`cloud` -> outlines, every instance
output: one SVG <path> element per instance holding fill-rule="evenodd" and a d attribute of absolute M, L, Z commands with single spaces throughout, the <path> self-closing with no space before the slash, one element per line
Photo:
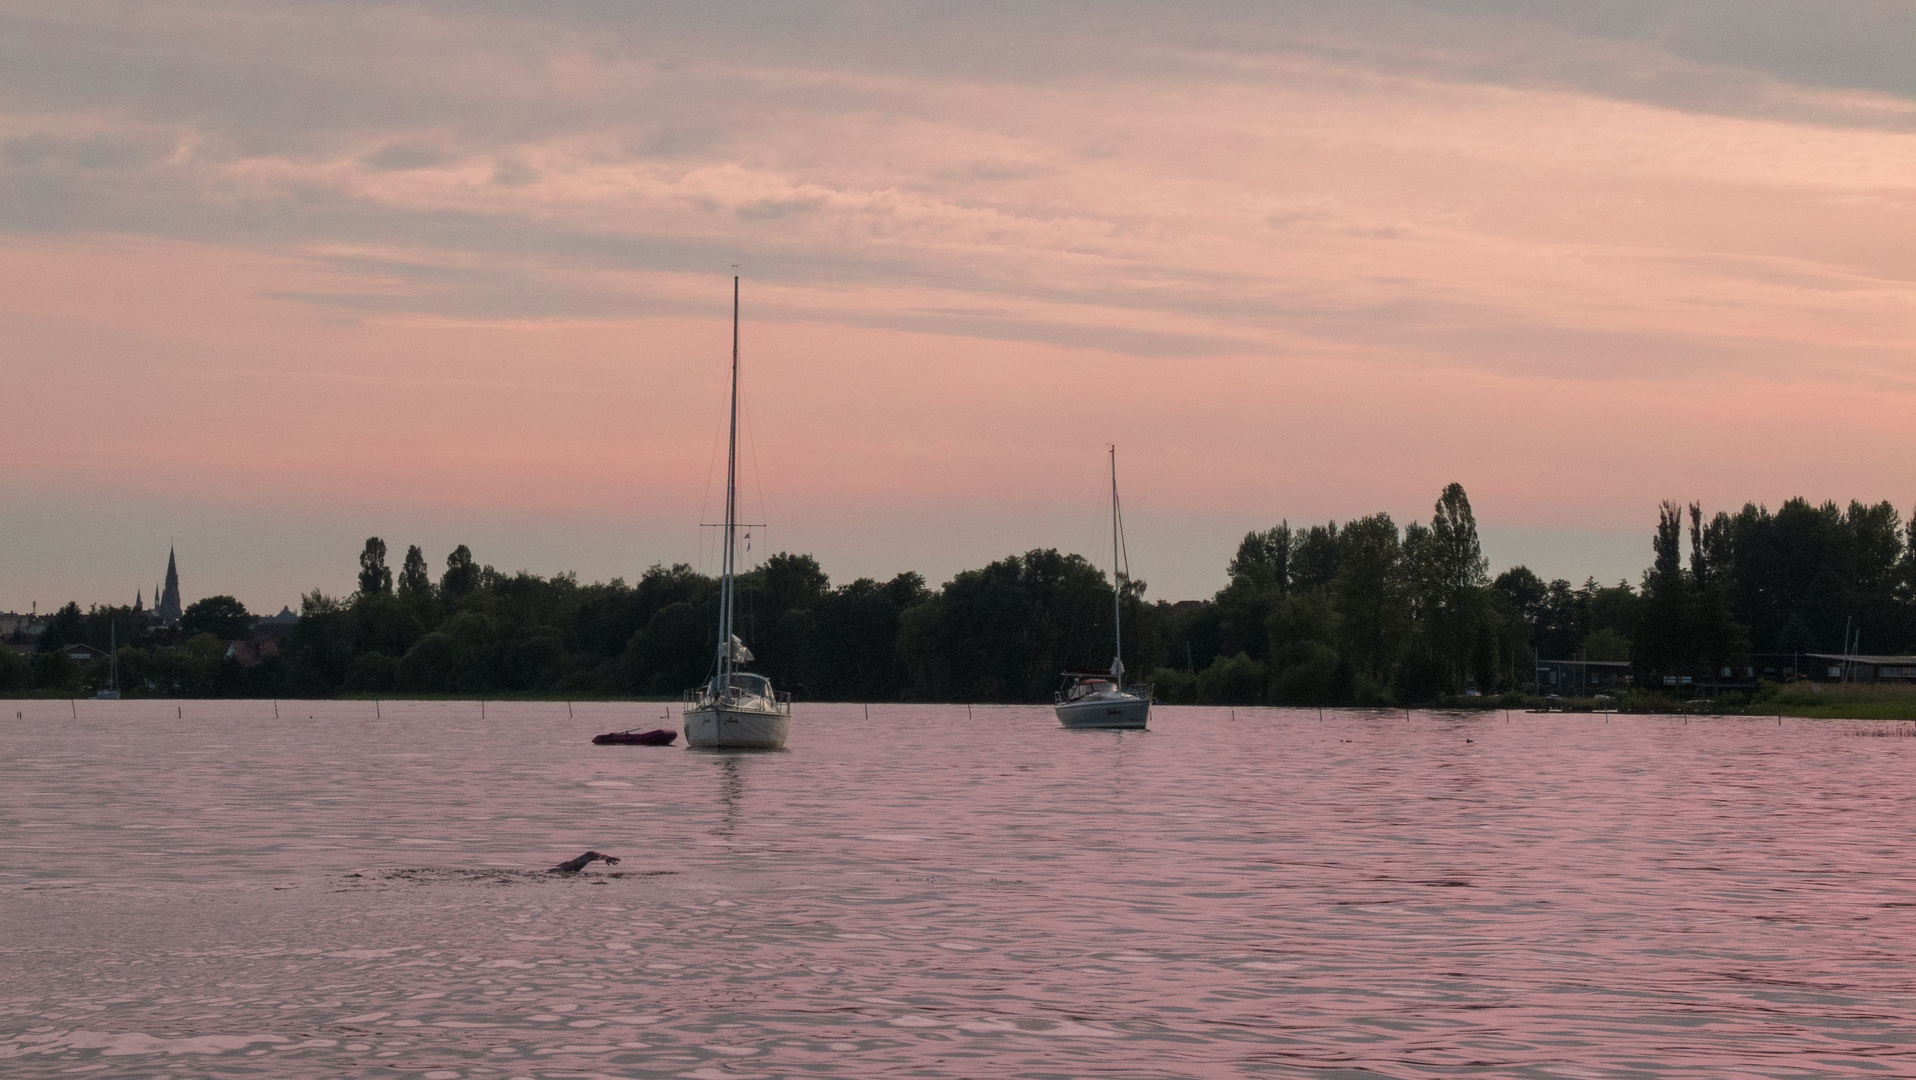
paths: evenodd
<path fill-rule="evenodd" d="M 1005 414 L 1036 430 L 1064 430 L 1019 395 L 1050 401 L 1117 368 L 1180 437 L 1157 448 L 1194 476 L 1249 462 L 1232 482 L 1252 485 L 1283 428 L 1287 461 L 1357 430 L 1391 427 L 1390 450 L 1418 460 L 1481 460 L 1454 417 L 1495 425 L 1550 396 L 1559 427 L 1591 400 L 1626 430 L 1663 432 L 1662 400 L 1745 402 L 1843 392 L 1894 404 L 1909 394 L 1916 297 L 1916 107 L 1902 5 L 1873 2 L 1273 2 L 978 4 L 293 3 L 192 0 L 173 5 L 16 2 L 0 12 L 0 241 L 69 266 L 71 282 L 120 281 L 30 340 L 77 365 L 136 357 L 160 370 L 220 357 L 207 388 L 281 377 L 291 355 L 353 393 L 274 389 L 358 433 L 373 415 L 435 447 L 487 436 L 443 404 L 486 382 L 444 356 L 484 356 L 510 374 L 532 363 L 485 335 L 523 335 L 604 357 L 669 324 L 688 355 L 729 266 L 744 264 L 752 318 L 816 342 L 818 371 L 858 354 L 860 395 L 943 364 L 970 375 L 886 408 L 948 411 L 959 426 L 928 450 L 913 427 L 890 433 L 918 461 L 970 462 L 986 487 L 1063 444 L 999 426 Z M 1388 454 L 1331 470 L 1309 499 L 1350 514 L 1393 481 Z M 566 461 L 576 432 L 553 411 L 514 453 L 539 464 L 478 489 L 488 493 Z M 133 300 L 171 259 L 206 292 L 151 311 Z M 311 338 L 382 362 L 340 374 L 294 343 Z M 1524 428 L 1524 456 L 1569 469 L 1552 427 Z M 271 445 L 294 487 L 325 471 L 286 442 Z M 520 375 L 485 406 L 499 419 L 538 382 Z M 966 459 L 963 433 L 987 429 L 1006 458 Z M 1553 505 L 1550 482 L 1505 485 L 1525 505 Z M 98 331 L 103 307 L 143 312 L 144 324 Z M 1912 447 L 1887 434 L 1871 445 L 1893 460 Z M 332 447 L 323 416 L 301 438 Z M 842 458 L 862 466 L 885 452 L 866 445 Z M 1622 483 L 1584 468 L 1579 485 Z M 573 495 L 613 482 L 593 472 Z"/>
<path fill-rule="evenodd" d="M 429 168 L 449 164 L 458 160 L 457 154 L 445 148 L 427 143 L 412 142 L 389 145 L 363 157 L 361 161 L 370 168 L 383 171 L 400 171 Z"/>

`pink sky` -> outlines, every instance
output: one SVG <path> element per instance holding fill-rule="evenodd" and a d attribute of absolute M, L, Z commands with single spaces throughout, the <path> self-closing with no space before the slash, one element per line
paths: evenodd
<path fill-rule="evenodd" d="M 1558 4 L 1355 5 L 1332 19 L 1300 6 L 1194 8 L 1181 23 L 1115 6 L 1095 20 L 983 14 L 937 22 L 909 5 L 869 5 L 812 25 L 777 26 L 723 5 L 697 24 L 665 7 L 553 24 L 539 10 L 334 5 L 24 6 L 0 20 L 0 353 L 10 438 L 0 482 L 0 609 L 131 599 L 179 543 L 188 597 L 226 591 L 272 611 L 307 588 L 348 591 L 360 539 L 421 544 L 435 564 L 459 541 L 501 568 L 632 578 L 653 561 L 699 561 L 729 341 L 729 265 L 744 265 L 746 375 L 756 469 L 773 547 L 816 553 L 836 581 L 918 568 L 932 579 L 1034 545 L 1094 551 L 1103 443 L 1119 444 L 1135 569 L 1166 599 L 1208 595 L 1244 529 L 1384 511 L 1421 520 L 1445 482 L 1467 486 L 1495 563 L 1612 580 L 1643 566 L 1658 499 L 1776 503 L 1792 495 L 1916 504 L 1906 464 L 1916 446 L 1916 90 L 1874 51 L 1901 6 L 1778 4 L 1774 40 L 1724 31 L 1721 4 L 1666 4 L 1667 18 L 1592 30 Z"/>

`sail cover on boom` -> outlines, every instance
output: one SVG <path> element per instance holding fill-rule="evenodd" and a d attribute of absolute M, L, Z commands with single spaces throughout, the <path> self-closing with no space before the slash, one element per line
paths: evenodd
<path fill-rule="evenodd" d="M 752 653 L 735 634 L 730 636 L 729 644 L 730 650 L 729 660 L 735 663 L 743 663 L 752 661 L 754 657 Z M 725 652 L 725 646 L 720 646 L 720 651 Z"/>

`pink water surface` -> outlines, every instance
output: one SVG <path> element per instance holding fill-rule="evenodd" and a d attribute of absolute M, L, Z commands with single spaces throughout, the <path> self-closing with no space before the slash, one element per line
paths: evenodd
<path fill-rule="evenodd" d="M 278 703 L 131 702 L 7 702 L 0 728 L 0 1076 L 568 1077 L 1214 1077 L 1916 1077 L 1916 741 L 1905 726 L 1821 721 L 1159 709 L 1149 733 L 1066 732 L 1042 709 L 799 705 L 787 753 L 743 756 L 588 744 L 590 734 L 658 719 L 663 706 L 469 703 Z M 624 860 L 571 880 L 537 872 L 591 847 Z"/>

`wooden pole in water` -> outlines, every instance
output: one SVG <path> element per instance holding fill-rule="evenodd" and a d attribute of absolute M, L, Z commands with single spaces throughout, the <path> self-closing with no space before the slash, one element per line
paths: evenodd
<path fill-rule="evenodd" d="M 273 705 L 275 717 L 276 721 L 280 718 L 276 700 L 274 700 Z"/>
<path fill-rule="evenodd" d="M 72 711 L 73 718 L 77 720 L 77 704 L 70 698 L 70 708 Z"/>
<path fill-rule="evenodd" d="M 869 721 L 869 703 L 865 703 L 863 707 L 864 711 L 864 718 Z"/>
<path fill-rule="evenodd" d="M 569 719 L 573 718 L 572 702 L 568 701 L 567 703 L 568 709 L 568 717 Z"/>
<path fill-rule="evenodd" d="M 379 700 L 375 700 L 376 712 L 376 719 L 380 719 L 383 720 L 383 716 L 381 712 Z"/>
<path fill-rule="evenodd" d="M 485 709 L 485 703 L 484 699 L 481 700 L 482 712 L 482 719 L 484 719 L 486 714 Z"/>

